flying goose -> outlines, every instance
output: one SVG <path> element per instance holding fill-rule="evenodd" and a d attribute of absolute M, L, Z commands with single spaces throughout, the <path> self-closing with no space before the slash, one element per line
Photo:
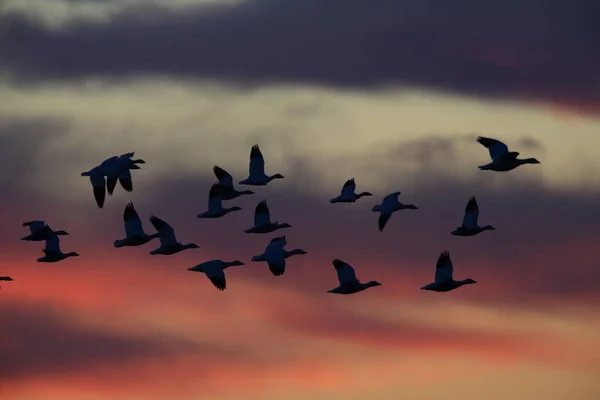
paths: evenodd
<path fill-rule="evenodd" d="M 288 251 L 284 248 L 287 243 L 286 235 L 274 238 L 273 238 L 267 246 L 264 253 L 252 257 L 251 262 L 266 262 L 269 264 L 269 268 L 273 275 L 278 276 L 283 274 L 285 270 L 285 259 L 295 255 L 300 255 L 307 254 L 307 252 L 301 249 L 295 249 Z M 278 252 L 281 251 L 284 261 L 283 266 L 277 266 L 273 261 L 274 258 L 279 257 Z M 267 260 L 267 254 L 269 254 L 269 260 Z"/>
<path fill-rule="evenodd" d="M 233 179 L 231 175 L 225 170 L 216 165 L 213 167 L 213 171 L 218 180 L 218 182 L 222 187 L 222 191 L 221 196 L 222 200 L 230 200 L 238 197 L 242 195 L 247 195 L 254 194 L 254 192 L 250 190 L 239 191 L 233 187 Z"/>
<path fill-rule="evenodd" d="M 248 178 L 239 182 L 239 184 L 246 185 L 260 186 L 264 186 L 268 184 L 271 180 L 276 179 L 282 179 L 285 177 L 280 174 L 276 174 L 271 176 L 265 175 L 265 162 L 262 154 L 260 150 L 258 145 L 254 145 L 251 149 L 250 157 L 249 170 L 249 174 Z"/>
<path fill-rule="evenodd" d="M 482 232 L 486 230 L 495 230 L 494 226 L 488 225 L 481 227 L 478 224 L 479 210 L 477 202 L 475 197 L 471 197 L 468 201 L 465 210 L 462 226 L 459 226 L 456 230 L 451 232 L 452 235 L 459 236 L 472 236 Z"/>
<path fill-rule="evenodd" d="M 169 224 L 155 216 L 151 216 L 149 219 L 152 224 L 159 233 L 160 247 L 154 250 L 149 252 L 152 255 L 172 255 L 187 249 L 198 248 L 200 247 L 195 243 L 183 244 L 177 241 L 174 230 Z"/>
<path fill-rule="evenodd" d="M 198 218 L 218 218 L 222 217 L 231 212 L 241 210 L 241 207 L 236 206 L 229 208 L 223 208 L 222 203 L 222 199 L 221 195 L 223 192 L 223 186 L 217 183 L 212 185 L 209 191 L 208 210 L 205 212 L 197 215 Z"/>
<path fill-rule="evenodd" d="M 351 294 L 366 290 L 368 288 L 381 285 L 381 283 L 374 281 L 370 281 L 366 283 L 361 283 L 357 278 L 353 267 L 345 262 L 335 258 L 332 263 L 336 270 L 338 276 L 339 286 L 328 291 L 328 293 L 345 294 Z"/>
<path fill-rule="evenodd" d="M 43 251 L 45 255 L 37 259 L 37 262 L 46 262 L 51 263 L 58 262 L 72 256 L 79 256 L 79 254 L 75 252 L 63 253 L 60 248 L 60 239 L 56 235 L 46 240 L 45 247 L 42 251 Z"/>
<path fill-rule="evenodd" d="M 258 204 L 255 209 L 254 222 L 254 226 L 251 228 L 245 230 L 244 232 L 249 233 L 269 233 L 279 229 L 292 227 L 290 224 L 286 223 L 279 224 L 278 221 L 271 222 L 270 217 L 270 212 L 268 208 L 266 200 L 261 200 Z"/>
<path fill-rule="evenodd" d="M 453 279 L 453 265 L 448 251 L 442 252 L 437 261 L 435 275 L 435 281 L 425 286 L 421 287 L 422 290 L 427 290 L 439 292 L 448 292 L 466 284 L 473 284 L 477 282 L 470 278 L 458 281 Z"/>
<path fill-rule="evenodd" d="M 359 194 L 355 193 L 356 186 L 355 179 L 351 178 L 345 182 L 341 190 L 340 195 L 330 200 L 330 203 L 353 203 L 360 198 L 366 196 L 372 196 L 372 193 L 368 192 L 363 192 Z"/>
<path fill-rule="evenodd" d="M 197 265 L 191 268 L 188 268 L 188 271 L 201 272 L 205 273 L 208 278 L 218 290 L 223 291 L 226 289 L 226 279 L 224 269 L 233 266 L 240 266 L 245 264 L 237 260 L 229 262 L 225 262 L 221 260 L 212 260 Z"/>
<path fill-rule="evenodd" d="M 378 221 L 379 230 L 382 231 L 386 225 L 392 214 L 397 211 L 405 209 L 419 209 L 415 205 L 409 204 L 403 204 L 398 201 L 398 197 L 401 193 L 400 191 L 389 194 L 382 201 L 381 205 L 375 205 L 372 209 L 373 212 L 379 212 L 380 214 Z"/>
<path fill-rule="evenodd" d="M 34 221 L 24 222 L 21 226 L 29 226 L 30 230 L 30 234 L 20 239 L 22 240 L 29 241 L 44 241 L 48 239 L 53 236 L 60 235 L 69 235 L 69 233 L 63 230 L 54 231 L 43 221 L 38 220 Z"/>
<path fill-rule="evenodd" d="M 14 281 L 12 280 L 14 279 L 9 276 L 0 276 L 0 281 Z M 1 285 L 0 288 L 1 290 Z"/>
<path fill-rule="evenodd" d="M 489 151 L 492 162 L 478 167 L 481 170 L 488 170 L 502 172 L 512 170 L 523 164 L 541 164 L 538 160 L 534 158 L 518 159 L 520 152 L 509 151 L 507 145 L 500 141 L 495 139 L 480 136 L 477 138 L 477 142 L 486 147 Z"/>
<path fill-rule="evenodd" d="M 125 246 L 139 246 L 144 244 L 155 238 L 159 237 L 159 233 L 148 234 L 144 232 L 142 222 L 137 212 L 134 207 L 133 203 L 129 202 L 125 207 L 123 215 L 126 237 L 122 239 L 114 241 L 114 247 L 119 248 Z"/>

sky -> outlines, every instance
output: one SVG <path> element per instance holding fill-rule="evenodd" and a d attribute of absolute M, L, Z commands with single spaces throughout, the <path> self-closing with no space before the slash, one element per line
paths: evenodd
<path fill-rule="evenodd" d="M 490 0 L 483 9 L 473 0 L 407 0 L 168 0 L 5 0 L 0 3 L 0 182 L 1 193 L 0 274 L 14 277 L 0 290 L 0 398 L 8 400 L 196 400 L 285 400 L 431 399 L 490 400 L 595 400 L 600 398 L 600 271 L 596 247 L 600 239 L 600 54 L 599 5 L 592 0 Z M 229 203 L 243 210 L 213 221 L 195 218 L 206 209 L 214 164 L 227 169 L 237 182 L 247 177 L 250 146 L 260 144 L 268 173 L 286 176 Z M 153 230 L 147 218 L 153 214 L 173 225 L 179 241 L 201 246 L 172 256 L 149 256 L 159 243 L 115 250 L 113 240 L 124 238 L 123 209 L 132 200 L 148 232 Z M 133 173 L 134 191 L 130 194 L 118 187 L 102 209 L 96 208 L 89 180 L 79 175 L 109 157 L 131 151 L 147 163 Z M 36 263 L 44 243 L 19 241 L 28 231 L 20 224 L 37 218 L 71 234 L 61 238 L 61 249 L 82 255 L 54 264 Z M 503 174 L 476 169 L 489 161 L 488 151 L 474 140 L 479 135 L 500 139 L 524 157 L 542 161 Z M 290 258 L 284 276 L 274 277 L 265 264 L 249 262 L 278 234 L 286 233 L 289 249 L 302 248 L 309 254 Z M 444 249 L 452 254 L 455 279 L 474 278 L 478 283 L 445 294 L 418 290 L 433 279 L 436 259 Z M 383 285 L 349 296 L 328 294 L 337 284 L 333 258 L 351 263 L 362 281 L 377 280 Z M 219 292 L 204 275 L 186 269 L 210 259 L 241 260 L 247 264 L 227 269 L 227 290 Z M 482 224 L 497 228 L 468 239 L 449 235 L 461 223 L 466 201 L 476 195 Z M 247 235 L 257 202 L 267 198 L 273 218 L 294 227 L 269 235 Z M 381 233 L 372 206 L 393 191 L 401 191 L 400 200 L 420 208 L 396 213 Z M 358 190 L 375 194 L 352 204 L 329 204 L 347 179 L 355 177 Z"/>

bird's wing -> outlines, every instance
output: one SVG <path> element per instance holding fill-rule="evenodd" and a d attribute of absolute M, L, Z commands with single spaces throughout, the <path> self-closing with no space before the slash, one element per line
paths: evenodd
<path fill-rule="evenodd" d="M 340 196 L 344 197 L 350 197 L 354 194 L 356 186 L 356 184 L 354 178 L 351 178 L 345 182 L 341 190 Z"/>
<path fill-rule="evenodd" d="M 254 145 L 251 149 L 250 157 L 249 170 L 249 176 L 263 176 L 265 173 L 265 162 L 262 154 L 260 150 L 258 145 Z"/>
<path fill-rule="evenodd" d="M 395 211 L 396 207 L 398 203 L 398 198 L 401 193 L 402 192 L 398 191 L 396 192 L 390 193 L 389 195 L 385 196 L 381 203 L 380 208 L 381 212 L 385 214 L 390 214 Z"/>
<path fill-rule="evenodd" d="M 479 208 L 475 197 L 471 197 L 468 202 L 465 208 L 465 212 L 462 225 L 465 228 L 476 228 L 478 225 Z"/>
<path fill-rule="evenodd" d="M 339 283 L 341 284 L 357 282 L 358 280 L 355 274 L 354 268 L 345 262 L 338 259 L 334 259 L 332 263 L 337 272 Z"/>
<path fill-rule="evenodd" d="M 142 223 L 140 218 L 137 212 L 134 207 L 133 203 L 129 202 L 125 207 L 123 216 L 126 235 L 128 237 L 139 236 L 143 236 L 144 234 Z"/>
<path fill-rule="evenodd" d="M 270 216 L 270 212 L 268 208 L 266 200 L 261 200 L 258 204 L 255 209 L 254 222 L 255 227 L 271 224 Z"/>
<path fill-rule="evenodd" d="M 453 267 L 449 252 L 445 251 L 440 254 L 436 264 L 435 278 L 435 282 L 442 282 L 453 279 Z"/>
<path fill-rule="evenodd" d="M 133 190 L 132 176 L 130 170 L 126 168 L 119 172 L 118 179 L 119 182 L 123 188 L 125 190 L 128 192 L 132 192 Z"/>
<path fill-rule="evenodd" d="M 102 208 L 104 204 L 106 196 L 106 181 L 104 176 L 99 174 L 90 174 L 90 180 L 93 187 L 93 192 L 95 200 L 99 208 Z"/>
<path fill-rule="evenodd" d="M 23 226 L 29 226 L 30 231 L 32 234 L 38 231 L 47 227 L 45 221 L 37 220 L 35 221 L 31 221 L 23 223 Z"/>
<path fill-rule="evenodd" d="M 209 192 L 208 209 L 211 210 L 220 210 L 222 207 L 222 199 L 221 195 L 222 191 L 222 186 L 219 184 L 213 184 L 210 189 Z"/>
<path fill-rule="evenodd" d="M 279 276 L 283 274 L 285 270 L 286 261 L 285 260 L 285 254 L 282 247 L 276 247 L 270 246 L 265 253 L 265 260 L 267 263 L 271 272 L 276 276 Z"/>
<path fill-rule="evenodd" d="M 383 231 L 385 227 L 391 216 L 391 214 L 388 214 L 380 213 L 380 215 L 378 219 L 378 226 L 380 231 Z"/>
<path fill-rule="evenodd" d="M 159 233 L 159 239 L 162 245 L 171 245 L 177 243 L 175 235 L 174 230 L 169 224 L 159 218 L 155 216 L 150 216 L 150 221 L 154 227 Z"/>
<path fill-rule="evenodd" d="M 109 195 L 112 195 L 117 184 L 119 175 L 108 175 L 106 178 L 106 189 Z"/>
<path fill-rule="evenodd" d="M 45 253 L 52 253 L 61 254 L 60 245 L 60 240 L 58 236 L 54 235 L 45 241 L 45 247 L 43 251 Z"/>
<path fill-rule="evenodd" d="M 225 274 L 223 268 L 219 264 L 215 263 L 208 263 L 204 265 L 204 270 L 206 275 L 216 288 L 220 290 L 226 290 L 226 279 Z"/>
<path fill-rule="evenodd" d="M 500 158 L 505 154 L 509 152 L 507 145 L 500 141 L 495 139 L 480 136 L 477 138 L 477 142 L 486 147 L 489 151 L 490 156 L 492 160 L 496 160 Z"/>
<path fill-rule="evenodd" d="M 286 236 L 284 235 L 282 236 L 276 237 L 272 239 L 271 240 L 265 251 L 268 251 L 269 248 L 278 248 L 283 249 L 287 243 Z"/>
<path fill-rule="evenodd" d="M 226 186 L 233 186 L 233 179 L 231 175 L 225 170 L 216 165 L 213 167 L 213 171 L 218 180 L 219 184 Z"/>

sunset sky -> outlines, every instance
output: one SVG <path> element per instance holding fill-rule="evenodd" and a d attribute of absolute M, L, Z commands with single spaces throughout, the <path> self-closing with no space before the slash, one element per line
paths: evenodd
<path fill-rule="evenodd" d="M 1 0 L 0 7 L 0 183 L 1 196 L 0 274 L 14 277 L 0 289 L 0 398 L 4 400 L 455 400 L 600 400 L 600 39 L 598 3 L 590 0 L 454 0 Z M 199 220 L 195 215 L 206 210 L 213 164 L 230 171 L 236 182 L 247 177 L 251 145 L 260 144 L 268 173 L 286 176 L 226 204 L 244 209 L 216 220 Z M 147 218 L 153 214 L 172 224 L 181 243 L 195 242 L 201 247 L 170 256 L 150 256 L 158 241 L 139 247 L 114 249 L 113 240 L 124 238 L 123 209 L 132 200 L 148 233 L 153 230 Z M 252 225 L 254 206 L 266 197 L 274 219 L 294 225 L 286 231 L 289 249 L 302 248 L 309 254 L 290 258 L 284 276 L 274 277 L 265 264 L 249 262 L 277 233 L 256 236 L 242 231 Z M 106 158 L 132 151 L 147 162 L 133 173 L 134 191 L 128 194 L 119 186 L 99 210 L 88 178 L 79 176 Z M 53 264 L 36 263 L 44 243 L 19 241 L 29 231 L 20 224 L 37 218 L 71 234 L 61 238 L 61 250 L 82 255 Z M 476 169 L 489 161 L 488 151 L 474 140 L 479 135 L 500 139 L 516 152 L 542 161 L 503 174 Z M 479 282 L 445 294 L 418 290 L 433 279 L 436 260 L 442 250 L 450 251 L 456 279 L 472 278 Z M 333 258 L 351 263 L 362 281 L 377 280 L 384 285 L 349 296 L 328 294 L 337 284 Z M 186 269 L 209 259 L 242 260 L 247 265 L 227 269 L 227 290 L 219 292 L 204 275 Z M 461 223 L 465 205 L 470 196 L 478 197 L 481 224 L 497 228 L 471 238 L 449 235 Z M 395 213 L 382 234 L 371 207 L 392 191 L 401 191 L 400 200 L 420 208 Z M 352 204 L 329 204 L 350 177 L 356 178 L 357 190 L 375 193 Z"/>

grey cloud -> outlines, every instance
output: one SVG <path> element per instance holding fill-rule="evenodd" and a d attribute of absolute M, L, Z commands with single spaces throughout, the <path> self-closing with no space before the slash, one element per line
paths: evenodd
<path fill-rule="evenodd" d="M 0 23 L 8 28 L 0 41 L 1 65 L 22 83 L 49 79 L 66 80 L 97 76 L 117 79 L 146 74 L 159 74 L 221 80 L 248 85 L 271 83 L 300 83 L 364 88 L 398 84 L 460 92 L 478 96 L 532 98 L 578 106 L 598 104 L 598 83 L 600 32 L 596 21 L 600 11 L 594 0 L 547 0 L 541 9 L 539 1 L 489 1 L 484 9 L 474 0 L 455 1 L 450 8 L 444 0 L 410 1 L 381 0 L 374 2 L 354 0 L 289 0 L 284 5 L 271 0 L 246 1 L 236 6 L 217 6 L 183 14 L 147 12 L 136 10 L 104 24 L 79 23 L 57 31 L 45 28 L 22 16 L 12 14 L 1 16 Z"/>

